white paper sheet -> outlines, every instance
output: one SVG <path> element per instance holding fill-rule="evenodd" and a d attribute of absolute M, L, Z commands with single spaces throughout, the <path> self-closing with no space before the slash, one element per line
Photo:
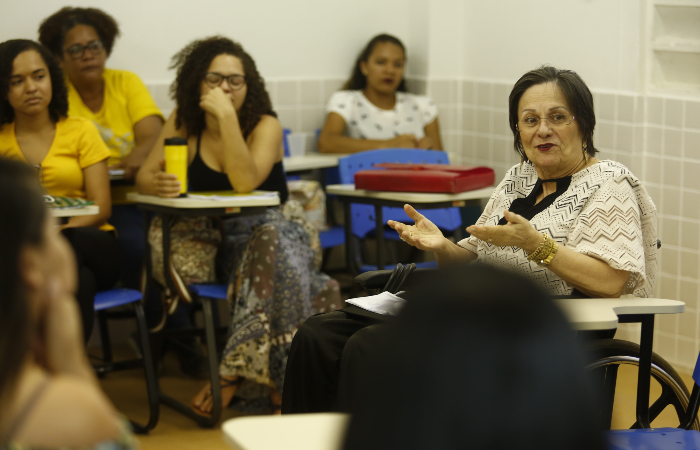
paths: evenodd
<path fill-rule="evenodd" d="M 390 315 L 394 316 L 398 314 L 406 302 L 406 300 L 388 292 L 384 292 L 379 294 L 371 296 L 355 298 L 346 300 L 347 303 L 357 306 L 363 309 L 383 315 Z"/>

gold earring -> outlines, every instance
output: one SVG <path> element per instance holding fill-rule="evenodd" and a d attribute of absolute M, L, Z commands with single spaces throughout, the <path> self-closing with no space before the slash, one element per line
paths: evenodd
<path fill-rule="evenodd" d="M 583 143 L 583 154 L 585 161 L 586 165 L 587 164 L 589 160 L 589 156 L 587 150 L 587 144 L 585 143 Z"/>

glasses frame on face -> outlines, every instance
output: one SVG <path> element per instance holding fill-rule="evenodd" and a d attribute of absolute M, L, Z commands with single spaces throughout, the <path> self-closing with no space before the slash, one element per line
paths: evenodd
<path fill-rule="evenodd" d="M 575 120 L 575 116 L 560 112 L 554 112 L 543 118 L 536 116 L 528 116 L 523 120 L 518 120 L 518 129 L 522 131 L 522 129 L 538 129 L 542 120 L 546 120 L 550 128 L 558 129 L 569 125 Z M 554 116 L 560 116 L 564 116 L 564 119 L 555 119 Z M 533 122 L 524 122 L 529 119 L 537 119 Z"/>
<path fill-rule="evenodd" d="M 236 91 L 241 89 L 247 84 L 246 76 L 237 74 L 230 75 L 226 76 L 222 74 L 215 72 L 207 72 L 204 77 L 204 81 L 209 87 L 213 88 L 218 87 L 222 85 L 224 80 L 226 80 L 231 90 Z M 214 77 L 215 81 L 218 76 L 218 81 L 214 82 L 209 78 Z M 240 79 L 243 82 L 239 82 Z"/>
<path fill-rule="evenodd" d="M 89 42 L 85 45 L 77 44 L 72 45 L 64 50 L 73 60 L 77 60 L 82 59 L 84 55 L 86 50 L 90 50 L 93 55 L 99 55 L 104 51 L 104 47 L 103 43 L 99 40 L 94 40 Z"/>

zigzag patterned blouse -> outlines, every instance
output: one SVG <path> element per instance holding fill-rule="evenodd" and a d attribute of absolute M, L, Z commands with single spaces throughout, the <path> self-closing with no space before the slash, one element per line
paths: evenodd
<path fill-rule="evenodd" d="M 609 160 L 603 160 L 571 176 L 571 183 L 544 210 L 537 212 L 529 221 L 538 231 L 547 233 L 558 243 L 580 253 L 602 260 L 614 268 L 631 272 L 622 294 L 633 294 L 639 297 L 652 297 L 656 282 L 657 220 L 656 207 L 639 180 L 622 164 Z M 497 247 L 472 236 L 457 243 L 478 255 L 478 263 L 490 264 L 523 273 L 549 292 L 556 295 L 568 295 L 575 289 L 547 268 L 527 260 L 526 252 L 517 247 Z M 526 199 L 539 184 L 537 173 L 530 163 L 514 165 L 493 193 L 484 211 L 478 220 L 476 225 L 497 225 L 503 218 L 503 210 L 510 210 L 515 199 Z"/>

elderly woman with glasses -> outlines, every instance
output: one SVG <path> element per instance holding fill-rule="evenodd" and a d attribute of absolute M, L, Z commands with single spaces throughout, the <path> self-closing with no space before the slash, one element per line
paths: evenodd
<path fill-rule="evenodd" d="M 279 409 L 287 355 L 291 339 L 297 328 L 308 316 L 339 305 L 337 283 L 317 271 L 311 240 L 318 238 L 301 214 L 293 213 L 288 194 L 283 166 L 282 128 L 273 109 L 263 81 L 252 58 L 239 44 L 223 37 L 213 37 L 191 43 L 173 57 L 173 68 L 177 68 L 177 75 L 171 90 L 178 106 L 165 125 L 162 138 L 153 149 L 137 178 L 137 187 L 141 193 L 176 198 L 180 193 L 180 183 L 175 176 L 164 172 L 164 138 L 178 137 L 186 139 L 188 150 L 188 191 L 210 191 L 233 190 L 244 193 L 257 189 L 278 192 L 284 207 L 270 208 L 262 215 L 223 219 L 224 245 L 217 256 L 219 279 L 229 279 L 229 299 L 232 310 L 232 323 L 220 366 L 223 406 L 227 406 L 235 396 L 248 399 L 247 404 L 253 406 L 260 399 L 265 399 L 275 412 Z M 211 387 L 207 384 L 193 400 L 192 405 L 198 413 L 209 414 L 212 409 Z M 219 228 L 195 218 L 190 223 L 199 221 L 199 225 L 187 225 L 189 219 L 185 218 L 173 226 L 206 231 L 213 241 Z M 160 221 L 156 218 L 149 234 L 152 248 L 163 246 L 157 232 Z"/>
<path fill-rule="evenodd" d="M 493 265 L 526 275 L 546 292 L 558 296 L 618 297 L 624 293 L 648 298 L 653 292 L 656 279 L 656 207 L 640 182 L 628 169 L 618 162 L 597 159 L 593 139 L 595 120 L 592 95 L 584 82 L 575 72 L 545 66 L 525 74 L 515 83 L 509 98 L 509 119 L 516 151 L 521 157 L 521 163 L 511 168 L 495 190 L 476 224 L 466 228 L 472 236 L 457 243 L 444 238 L 438 228 L 409 205 L 404 208 L 416 225 L 389 221 L 389 225 L 398 231 L 405 242 L 422 250 L 434 252 L 440 266 L 469 262 Z M 354 391 L 352 385 L 358 360 L 371 342 L 372 326 L 384 321 L 385 317 L 346 309 L 310 318 L 299 330 L 293 342 L 287 368 L 284 404 L 284 412 L 316 412 L 342 407 Z M 342 394 L 338 403 L 338 389 Z"/>

